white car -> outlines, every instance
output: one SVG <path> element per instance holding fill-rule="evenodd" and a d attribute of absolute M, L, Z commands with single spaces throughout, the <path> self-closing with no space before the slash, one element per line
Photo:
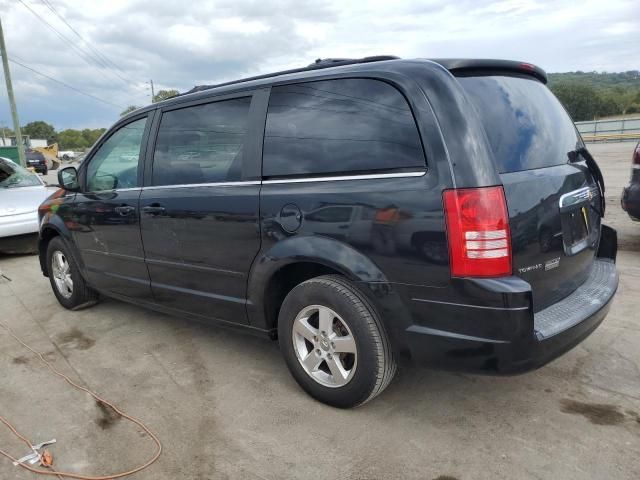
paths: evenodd
<path fill-rule="evenodd" d="M 6 158 L 0 156 L 0 253 L 29 253 L 37 251 L 37 237 L 39 228 L 38 219 L 38 206 L 52 193 L 38 175 L 30 172 Z"/>
<path fill-rule="evenodd" d="M 58 155 L 57 153 L 58 158 L 66 160 L 73 159 L 77 158 L 76 157 L 76 153 L 73 151 L 58 151 Z"/>

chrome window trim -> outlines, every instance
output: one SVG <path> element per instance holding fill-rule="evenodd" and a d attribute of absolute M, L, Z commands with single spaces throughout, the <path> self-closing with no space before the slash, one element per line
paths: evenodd
<path fill-rule="evenodd" d="M 400 178 L 421 177 L 426 174 L 426 170 L 419 171 L 388 173 L 352 175 L 317 177 L 289 178 L 284 179 L 245 181 L 221 182 L 189 184 L 165 185 L 155 185 L 142 187 L 143 191 L 149 190 L 170 189 L 176 189 L 202 187 L 250 186 L 255 186 L 265 184 L 276 184 L 301 183 L 338 181 L 395 178 Z M 134 189 L 122 189 L 117 191 L 128 190 L 136 190 Z"/>
<path fill-rule="evenodd" d="M 203 183 L 191 184 L 163 185 L 157 185 L 142 187 L 142 190 L 174 189 L 202 187 L 235 186 L 239 186 L 260 185 L 261 181 L 257 180 L 255 181 L 246 181 L 224 182 Z"/>
<path fill-rule="evenodd" d="M 131 188 L 127 188 L 115 189 L 116 192 L 136 191 L 137 191 L 141 190 L 142 187 L 129 187 Z"/>
<path fill-rule="evenodd" d="M 121 188 L 104 190 L 94 191 L 78 192 L 76 193 L 80 193 L 84 195 L 93 194 L 97 194 L 112 193 L 119 192 L 138 191 L 142 190 L 142 187 L 129 187 L 127 188 Z"/>
<path fill-rule="evenodd" d="M 393 178 L 398 178 L 421 177 L 426 175 L 426 170 L 421 170 L 419 171 L 389 173 L 369 174 L 350 175 L 315 177 L 292 178 L 265 180 L 261 183 L 266 184 L 276 184 L 299 183 L 322 182 L 334 181 L 355 180 L 380 179 Z"/>

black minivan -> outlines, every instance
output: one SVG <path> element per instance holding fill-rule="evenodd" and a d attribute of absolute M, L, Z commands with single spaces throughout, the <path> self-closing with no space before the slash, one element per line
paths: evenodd
<path fill-rule="evenodd" d="M 119 120 L 96 144 L 77 171 L 70 166 L 58 173 L 61 189 L 41 206 L 40 264 L 62 306 L 72 309 L 92 305 L 101 294 L 185 317 L 226 325 L 278 339 L 287 365 L 300 386 L 318 400 L 339 407 L 358 406 L 378 395 L 393 378 L 397 363 L 407 361 L 449 369 L 495 374 L 521 373 L 547 363 L 587 337 L 605 317 L 617 287 L 615 231 L 601 223 L 605 208 L 603 176 L 565 111 L 546 86 L 546 72 L 531 64 L 501 60 L 427 59 L 405 60 L 394 57 L 372 57 L 356 60 L 319 60 L 307 67 L 213 86 L 200 86 L 180 96 L 140 109 Z"/>

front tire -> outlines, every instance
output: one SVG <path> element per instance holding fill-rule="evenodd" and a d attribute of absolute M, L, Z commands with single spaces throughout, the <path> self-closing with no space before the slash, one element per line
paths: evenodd
<path fill-rule="evenodd" d="M 362 405 L 382 392 L 392 380 L 396 370 L 396 365 L 389 342 L 377 312 L 362 293 L 350 282 L 338 275 L 327 275 L 308 280 L 295 287 L 286 297 L 279 312 L 278 329 L 280 346 L 288 367 L 296 381 L 309 395 L 326 404 L 341 408 L 348 408 Z"/>
<path fill-rule="evenodd" d="M 47 249 L 47 266 L 49 279 L 54 293 L 60 304 L 67 309 L 76 310 L 90 306 L 96 303 L 98 299 L 97 293 L 88 286 L 82 277 L 75 261 L 69 252 L 67 247 L 60 237 L 54 237 L 50 242 Z"/>

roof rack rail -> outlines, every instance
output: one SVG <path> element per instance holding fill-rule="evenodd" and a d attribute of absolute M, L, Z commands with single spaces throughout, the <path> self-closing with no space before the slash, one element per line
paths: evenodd
<path fill-rule="evenodd" d="M 305 67 L 287 70 L 266 74 L 246 78 L 222 83 L 213 85 L 204 85 L 196 86 L 190 90 L 179 95 L 185 95 L 214 88 L 242 83 L 250 81 L 268 78 L 288 74 L 346 65 L 399 59 L 400 57 L 389 55 L 378 55 L 365 57 L 358 59 L 337 58 L 317 59 L 312 63 Z"/>

